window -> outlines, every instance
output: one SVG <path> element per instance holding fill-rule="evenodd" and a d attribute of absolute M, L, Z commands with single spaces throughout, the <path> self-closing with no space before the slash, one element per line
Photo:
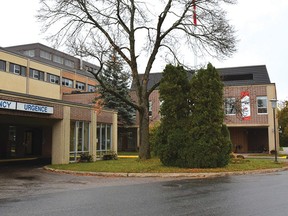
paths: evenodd
<path fill-rule="evenodd" d="M 236 99 L 234 98 L 226 98 L 224 104 L 224 113 L 227 115 L 235 115 L 236 113 L 236 106 L 235 108 L 236 103 Z"/>
<path fill-rule="evenodd" d="M 31 77 L 31 78 L 44 81 L 44 72 L 40 71 L 39 71 L 35 69 L 30 68 L 29 77 Z"/>
<path fill-rule="evenodd" d="M 91 85 L 88 85 L 88 92 L 95 92 L 96 91 L 96 87 Z"/>
<path fill-rule="evenodd" d="M 26 50 L 22 52 L 24 53 L 23 54 L 30 57 L 34 57 L 35 55 L 35 50 Z"/>
<path fill-rule="evenodd" d="M 63 64 L 63 58 L 59 56 L 55 55 L 53 55 L 53 61 L 60 64 Z"/>
<path fill-rule="evenodd" d="M 96 70 L 94 68 L 89 66 L 85 66 L 87 71 L 90 72 L 94 72 Z"/>
<path fill-rule="evenodd" d="M 253 74 L 238 74 L 234 75 L 225 75 L 221 76 L 222 81 L 236 81 L 240 80 L 238 81 L 243 80 L 253 80 Z"/>
<path fill-rule="evenodd" d="M 53 83 L 56 84 L 60 84 L 60 77 L 52 74 L 47 74 L 47 82 Z"/>
<path fill-rule="evenodd" d="M 75 66 L 73 61 L 65 59 L 65 65 L 69 67 L 74 68 L 74 66 Z"/>
<path fill-rule="evenodd" d="M 73 88 L 73 80 L 72 80 L 65 78 L 62 77 L 62 86 L 64 86 L 68 87 Z"/>
<path fill-rule="evenodd" d="M 98 153 L 104 153 L 112 150 L 112 125 L 108 124 L 98 124 L 97 129 L 97 136 L 98 140 L 97 145 L 97 149 Z"/>
<path fill-rule="evenodd" d="M 9 66 L 10 72 L 11 72 L 15 74 L 21 75 L 22 76 L 26 76 L 26 67 L 16 64 L 12 63 L 10 63 L 10 68 Z"/>
<path fill-rule="evenodd" d="M 85 90 L 85 84 L 80 82 L 76 82 L 76 89 L 83 90 Z"/>
<path fill-rule="evenodd" d="M 45 59 L 50 60 L 52 59 L 52 55 L 49 53 L 42 50 L 40 50 L 40 57 Z"/>
<path fill-rule="evenodd" d="M 149 113 L 149 117 L 152 117 L 152 101 L 149 101 L 149 108 L 148 109 Z"/>
<path fill-rule="evenodd" d="M 80 156 L 81 153 L 84 153 L 89 152 L 90 146 L 90 124 L 87 122 L 77 121 L 75 122 L 71 122 L 70 129 L 70 161 L 77 161 L 77 160 Z"/>
<path fill-rule="evenodd" d="M 6 61 L 0 60 L 0 70 L 5 71 L 6 71 Z"/>
<path fill-rule="evenodd" d="M 260 114 L 267 114 L 267 97 L 263 96 L 265 97 L 257 97 L 257 113 Z"/>

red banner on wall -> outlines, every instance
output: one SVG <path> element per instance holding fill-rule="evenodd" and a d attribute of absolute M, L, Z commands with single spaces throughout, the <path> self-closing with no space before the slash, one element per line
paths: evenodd
<path fill-rule="evenodd" d="M 242 116 L 242 120 L 250 120 L 251 118 L 250 100 L 249 92 L 245 91 L 243 92 L 241 92 L 241 108 Z"/>

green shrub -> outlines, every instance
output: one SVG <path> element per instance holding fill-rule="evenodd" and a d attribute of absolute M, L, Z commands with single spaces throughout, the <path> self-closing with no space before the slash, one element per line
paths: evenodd
<path fill-rule="evenodd" d="M 149 142 L 151 154 L 154 156 L 157 156 L 158 155 L 157 150 L 157 141 L 158 143 L 157 137 L 157 133 L 159 133 L 160 122 L 156 122 L 156 123 L 150 126 L 149 127 Z"/>
<path fill-rule="evenodd" d="M 80 156 L 79 162 L 92 162 L 93 160 L 93 156 L 88 153 L 89 152 L 84 152 L 86 153 L 81 153 Z"/>
<path fill-rule="evenodd" d="M 105 160 L 117 160 L 118 158 L 118 156 L 116 152 L 112 151 L 108 152 L 107 152 L 103 154 L 102 159 Z"/>

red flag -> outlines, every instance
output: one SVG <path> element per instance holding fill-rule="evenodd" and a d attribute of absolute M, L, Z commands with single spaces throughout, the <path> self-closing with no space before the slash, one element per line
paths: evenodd
<path fill-rule="evenodd" d="M 193 12 L 193 22 L 195 26 L 197 25 L 197 21 L 196 10 L 196 2 L 195 4 L 196 0 L 192 0 Z"/>

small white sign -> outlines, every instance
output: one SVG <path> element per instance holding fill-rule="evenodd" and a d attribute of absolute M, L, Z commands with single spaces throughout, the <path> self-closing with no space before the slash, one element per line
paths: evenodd
<path fill-rule="evenodd" d="M 16 102 L 4 100 L 0 100 L 0 108 L 5 109 L 14 109 L 15 111 L 16 107 Z"/>
<path fill-rule="evenodd" d="M 49 114 L 53 114 L 53 107 L 44 106 L 40 105 L 33 104 L 19 103 L 18 101 L 17 106 L 17 110 L 25 111 L 29 112 L 33 112 Z"/>

